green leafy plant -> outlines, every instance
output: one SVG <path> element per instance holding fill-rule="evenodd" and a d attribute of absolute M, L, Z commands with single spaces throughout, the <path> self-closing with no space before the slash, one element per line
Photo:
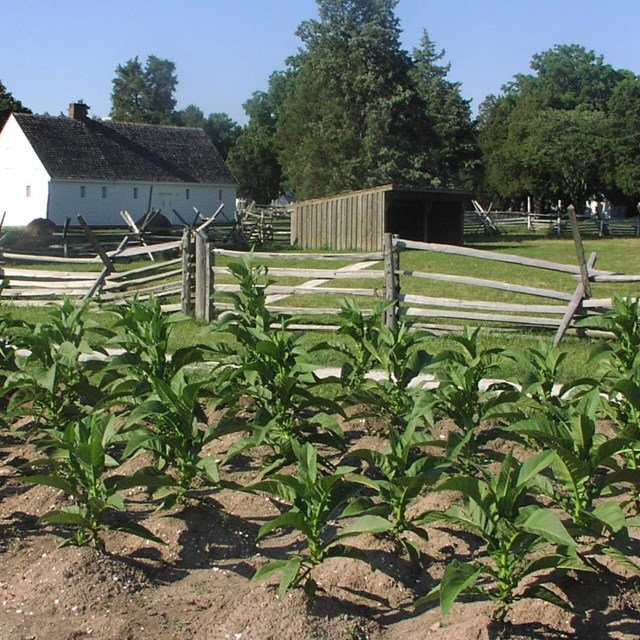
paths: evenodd
<path fill-rule="evenodd" d="M 249 486 L 245 490 L 266 492 L 290 505 L 290 509 L 261 526 L 258 535 L 258 539 L 277 529 L 291 527 L 305 538 L 306 548 L 302 554 L 293 555 L 287 559 L 272 561 L 261 567 L 254 576 L 254 580 L 265 579 L 277 573 L 281 574 L 279 593 L 281 597 L 291 588 L 302 584 L 309 596 L 316 592 L 317 584 L 310 575 L 314 567 L 331 557 L 350 557 L 364 559 L 362 552 L 355 548 L 342 544 L 343 540 L 364 533 L 378 533 L 389 530 L 392 525 L 388 520 L 375 515 L 363 515 L 336 529 L 335 522 L 341 517 L 345 507 L 360 489 L 360 485 L 345 478 L 353 471 L 353 467 L 339 467 L 332 473 L 323 475 L 318 468 L 317 451 L 308 443 L 301 447 L 296 476 L 275 474 L 264 480 Z"/>
<path fill-rule="evenodd" d="M 483 349 L 479 343 L 479 328 L 473 331 L 466 326 L 462 334 L 450 336 L 456 348 L 442 350 L 434 356 L 431 368 L 435 374 L 438 384 L 431 397 L 431 408 L 435 418 L 450 418 L 458 429 L 450 431 L 443 446 L 449 459 L 466 472 L 472 472 L 488 453 L 482 451 L 482 446 L 496 437 L 496 431 L 491 429 L 480 430 L 481 424 L 490 418 L 502 416 L 505 407 L 517 394 L 512 385 L 495 382 L 487 384 L 487 380 L 500 364 L 502 350 L 498 348 Z"/>
<path fill-rule="evenodd" d="M 380 361 L 374 355 L 379 346 L 380 335 L 384 326 L 384 312 L 394 304 L 386 301 L 378 304 L 368 313 L 364 313 L 353 298 L 344 298 L 339 302 L 341 310 L 338 315 L 340 322 L 337 333 L 342 339 L 325 341 L 316 346 L 314 350 L 335 350 L 348 358 L 341 368 L 340 381 L 347 394 L 351 394 L 358 390 L 367 376 Z"/>
<path fill-rule="evenodd" d="M 454 560 L 447 564 L 441 583 L 428 594 L 417 601 L 416 606 L 439 598 L 442 611 L 446 616 L 456 598 L 465 594 L 479 595 L 494 601 L 493 619 L 502 625 L 513 603 L 524 598 L 537 598 L 568 609 L 568 604 L 542 583 L 552 580 L 557 571 L 586 569 L 576 554 L 576 543 L 555 512 L 536 503 L 535 496 L 538 492 L 539 473 L 551 464 L 555 455 L 551 452 L 542 452 L 521 463 L 509 452 L 504 458 L 499 473 L 493 474 L 486 469 L 481 477 L 459 476 L 448 479 L 439 486 L 439 490 L 453 490 L 461 492 L 465 499 L 463 506 L 454 506 L 442 513 L 433 512 L 425 516 L 425 522 L 438 521 L 453 525 L 478 537 L 486 543 L 486 559 Z"/>
<path fill-rule="evenodd" d="M 568 514 L 582 535 L 599 535 L 603 526 L 616 533 L 625 522 L 621 507 L 614 503 L 608 504 L 599 502 L 616 484 L 631 480 L 632 476 L 621 468 L 616 456 L 630 445 L 626 438 L 611 438 L 597 432 L 596 414 L 601 401 L 599 391 L 595 390 L 584 396 L 566 420 L 552 420 L 542 414 L 534 418 L 514 423 L 505 430 L 523 436 L 553 453 L 552 467 L 555 483 L 548 481 L 541 485 L 547 495 L 553 498 Z"/>
<path fill-rule="evenodd" d="M 313 374 L 312 358 L 301 342 L 301 336 L 287 331 L 287 321 L 280 319 L 280 327 L 275 327 L 275 320 L 264 305 L 264 297 L 258 281 L 267 273 L 266 268 L 256 267 L 249 260 L 229 267 L 240 283 L 240 290 L 233 298 L 236 308 L 221 318 L 217 331 L 231 336 L 234 341 L 220 340 L 217 351 L 221 358 L 221 365 L 216 369 L 215 382 L 216 392 L 229 409 L 224 423 L 236 422 L 239 411 L 247 413 L 247 407 L 242 405 L 242 399 L 250 399 L 250 434 L 235 444 L 227 454 L 227 461 L 240 452 L 265 444 L 272 449 L 274 456 L 264 471 L 269 471 L 296 460 L 301 445 L 306 441 L 321 442 L 339 448 L 343 447 L 343 433 L 334 415 L 343 413 L 339 404 L 323 396 L 320 389 L 324 382 Z"/>
<path fill-rule="evenodd" d="M 155 499 L 162 499 L 162 508 L 168 508 L 178 501 L 182 502 L 190 496 L 198 478 L 209 486 L 220 487 L 219 467 L 213 457 L 203 454 L 204 447 L 227 431 L 216 425 L 201 427 L 200 423 L 207 421 L 200 403 L 202 382 L 189 383 L 182 369 L 168 382 L 158 378 L 151 378 L 149 382 L 153 392 L 147 399 L 133 409 L 122 431 L 126 435 L 127 445 L 123 455 L 127 457 L 140 450 L 150 451 L 159 470 L 174 473 L 166 476 L 166 482 L 155 494 Z"/>
<path fill-rule="evenodd" d="M 375 342 L 368 342 L 364 345 L 369 352 L 373 362 L 383 370 L 385 376 L 381 379 L 365 380 L 354 394 L 354 398 L 368 406 L 372 412 L 389 420 L 390 424 L 401 429 L 405 428 L 410 421 L 417 419 L 421 413 L 427 422 L 430 415 L 425 406 L 425 402 L 416 401 L 420 397 L 424 397 L 425 391 L 411 386 L 431 361 L 431 357 L 424 347 L 426 332 L 410 331 L 406 324 L 400 323 L 393 330 L 381 324 Z"/>
<path fill-rule="evenodd" d="M 605 360 L 605 371 L 613 374 L 614 379 L 620 375 L 629 376 L 638 376 L 638 358 L 640 351 L 640 298 L 625 298 L 617 294 L 613 298 L 613 308 L 602 316 L 589 317 L 579 323 L 582 327 L 606 331 L 614 335 L 612 339 L 598 341 L 590 360 L 594 362 Z"/>
<path fill-rule="evenodd" d="M 114 401 L 135 404 L 152 391 L 150 380 L 154 378 L 169 381 L 182 367 L 203 360 L 202 348 L 192 346 L 180 348 L 170 354 L 169 341 L 172 328 L 177 324 L 187 321 L 188 317 L 181 314 L 167 314 L 163 311 L 159 300 L 153 297 L 145 301 L 135 298 L 123 305 L 110 309 L 118 317 L 112 328 L 117 332 L 108 343 L 109 347 L 122 350 L 118 353 L 111 356 L 105 365 L 106 385 Z"/>
<path fill-rule="evenodd" d="M 164 482 L 153 471 L 142 469 L 132 475 L 124 476 L 107 474 L 119 465 L 110 452 L 117 439 L 115 426 L 116 418 L 105 413 L 97 412 L 73 422 L 68 422 L 64 430 L 45 428 L 38 445 L 47 456 L 28 463 L 22 467 L 30 472 L 21 478 L 22 482 L 49 486 L 61 491 L 73 501 L 72 505 L 50 511 L 40 518 L 41 523 L 67 525 L 75 529 L 74 534 L 65 540 L 65 544 L 85 545 L 91 544 L 104 552 L 104 543 L 100 534 L 106 528 L 125 532 L 161 543 L 160 539 L 147 529 L 124 515 L 125 504 L 120 491 L 137 486 L 153 486 Z"/>
<path fill-rule="evenodd" d="M 101 369 L 101 363 L 94 357 L 96 353 L 106 354 L 102 348 L 91 345 L 88 338 L 90 334 L 108 338 L 112 335 L 110 331 L 86 317 L 87 303 L 77 305 L 66 297 L 60 305 L 52 309 L 50 322 L 38 324 L 16 334 L 15 344 L 28 350 L 28 354 L 20 364 L 19 369 L 7 377 L 6 387 L 11 394 L 8 410 L 15 415 L 33 415 L 35 423 L 54 425 L 64 428 L 67 422 L 87 413 L 103 397 L 94 375 Z"/>
<path fill-rule="evenodd" d="M 612 385 L 609 393 L 602 400 L 603 413 L 611 419 L 618 437 L 626 441 L 627 445 L 618 452 L 623 461 L 623 466 L 634 474 L 640 473 L 640 381 L 622 377 Z M 631 481 L 629 504 L 636 515 L 640 514 L 640 481 L 636 479 Z"/>
<path fill-rule="evenodd" d="M 250 435 L 237 443 L 228 453 L 227 459 L 242 451 L 266 444 L 272 449 L 274 456 L 265 472 L 296 460 L 300 447 L 306 442 L 323 443 L 338 449 L 343 448 L 343 432 L 334 416 L 342 414 L 342 409 L 338 403 L 322 396 L 320 388 L 324 383 L 313 374 L 314 368 L 306 351 L 300 343 L 299 337 L 291 334 L 283 328 L 263 335 L 263 339 L 256 344 L 253 361 L 235 368 L 227 368 L 219 379 L 225 381 L 228 392 L 221 395 L 237 407 L 241 397 L 251 398 L 253 410 Z M 229 418 L 233 419 L 234 412 L 230 411 Z"/>
<path fill-rule="evenodd" d="M 0 317 L 0 421 L 4 421 L 8 404 L 8 400 L 4 395 L 8 395 L 9 391 L 5 386 L 8 377 L 18 371 L 17 348 L 14 334 L 18 330 L 27 326 L 23 323 L 13 318 L 9 314 L 4 311 Z M 2 282 L 0 282 L 0 293 L 2 290 Z"/>
<path fill-rule="evenodd" d="M 565 419 L 567 411 L 571 411 L 572 406 L 581 396 L 597 386 L 597 380 L 593 378 L 582 378 L 571 380 L 565 383 L 560 383 L 560 368 L 570 354 L 546 342 L 540 341 L 535 347 L 505 350 L 503 356 L 513 360 L 522 372 L 518 378 L 521 388 L 520 394 L 508 408 L 512 419 L 523 419 L 543 414 L 552 419 Z"/>
<path fill-rule="evenodd" d="M 345 510 L 344 515 L 374 514 L 385 518 L 390 524 L 389 530 L 385 533 L 402 545 L 415 567 L 419 564 L 421 553 L 419 545 L 413 540 L 405 536 L 405 532 L 410 532 L 426 542 L 428 538 L 426 530 L 417 524 L 421 517 L 418 513 L 410 514 L 410 508 L 417 497 L 426 489 L 434 485 L 448 469 L 448 464 L 441 459 L 424 452 L 421 447 L 430 444 L 431 437 L 425 433 L 416 430 L 416 424 L 412 423 L 401 431 L 392 426 L 388 430 L 389 445 L 381 451 L 366 449 L 357 449 L 349 453 L 348 458 L 358 458 L 367 462 L 373 474 L 359 474 L 351 476 L 352 480 L 373 490 L 378 502 L 367 496 L 358 498 Z"/>

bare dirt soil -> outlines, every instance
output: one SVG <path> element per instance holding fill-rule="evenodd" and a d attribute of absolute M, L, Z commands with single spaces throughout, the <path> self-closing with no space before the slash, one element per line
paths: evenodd
<path fill-rule="evenodd" d="M 106 555 L 91 548 L 59 547 L 66 531 L 37 524 L 37 517 L 65 501 L 57 490 L 17 482 L 18 466 L 35 455 L 35 450 L 6 431 L 0 433 L 0 640 L 74 640 L 87 637 L 114 640 L 367 640 L 486 640 L 497 636 L 491 621 L 491 604 L 482 601 L 457 603 L 444 620 L 437 606 L 415 610 L 411 604 L 435 585 L 448 561 L 483 552 L 475 539 L 440 526 L 430 526 L 430 542 L 423 544 L 423 567 L 416 573 L 389 540 L 363 535 L 353 543 L 366 551 L 373 568 L 358 560 L 334 559 L 317 568 L 313 574 L 321 589 L 312 603 L 298 588 L 279 601 L 276 581 L 252 582 L 251 577 L 262 564 L 300 548 L 300 539 L 290 532 L 277 532 L 256 544 L 256 534 L 261 524 L 279 513 L 284 506 L 264 496 L 224 490 L 213 496 L 223 509 L 211 504 L 194 504 L 155 514 L 143 490 L 130 490 L 126 499 L 141 522 L 167 543 L 162 546 L 116 532 L 105 532 Z M 540 601 L 521 601 L 515 605 L 509 619 L 512 639 L 586 638 L 594 640 L 640 638 L 640 582 L 615 565 L 609 573 L 568 574 L 558 586 L 569 594 L 574 614 Z M 231 478 L 244 485 L 257 477 L 258 458 L 244 458 L 232 469 Z M 382 440 L 361 422 L 350 425 L 350 435 L 360 446 L 382 446 Z M 429 494 L 416 509 L 445 507 L 455 496 Z M 229 444 L 229 439 L 215 444 L 223 452 Z"/>

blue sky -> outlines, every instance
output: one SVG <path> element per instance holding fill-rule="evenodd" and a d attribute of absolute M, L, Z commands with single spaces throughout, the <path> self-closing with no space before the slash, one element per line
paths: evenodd
<path fill-rule="evenodd" d="M 318 16 L 314 0 L 0 0 L 0 79 L 8 90 L 36 113 L 65 113 L 68 103 L 83 98 L 96 117 L 109 115 L 111 87 L 117 65 L 137 55 L 143 61 L 151 54 L 174 61 L 179 81 L 176 93 L 179 109 L 194 103 L 206 113 L 224 112 L 240 123 L 246 122 L 242 106 L 255 90 L 265 90 L 270 73 L 284 68 L 286 58 L 296 52 L 301 43 L 294 34 L 301 21 Z M 418 45 L 425 29 L 438 48 L 446 51 L 445 60 L 451 64 L 450 80 L 462 82 L 462 96 L 471 100 L 474 110 L 487 95 L 496 92 L 517 73 L 527 73 L 532 55 L 560 44 L 579 44 L 604 56 L 606 63 L 640 74 L 640 0 L 399 0 L 396 12 L 403 28 L 402 43 L 407 51 Z"/>

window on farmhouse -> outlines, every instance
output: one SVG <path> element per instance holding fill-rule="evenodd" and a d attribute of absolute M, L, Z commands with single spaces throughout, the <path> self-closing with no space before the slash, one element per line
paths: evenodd
<path fill-rule="evenodd" d="M 190 198 L 190 189 L 186 189 L 185 196 L 186 194 L 186 200 L 189 200 Z"/>
<path fill-rule="evenodd" d="M 221 190 L 219 190 L 219 200 L 222 201 L 223 197 L 223 191 Z"/>
<path fill-rule="evenodd" d="M 81 198 L 85 198 L 86 194 L 86 188 L 85 186 L 81 186 L 80 189 L 80 196 Z"/>
<path fill-rule="evenodd" d="M 133 198 L 136 199 L 138 198 L 138 189 L 139 188 L 135 187 L 133 189 Z"/>
<path fill-rule="evenodd" d="M 31 197 L 31 185 L 27 185 L 26 188 L 26 196 L 27 198 Z"/>
<path fill-rule="evenodd" d="M 107 194 L 107 188 L 108 187 L 104 186 L 102 188 L 102 198 L 106 198 Z"/>

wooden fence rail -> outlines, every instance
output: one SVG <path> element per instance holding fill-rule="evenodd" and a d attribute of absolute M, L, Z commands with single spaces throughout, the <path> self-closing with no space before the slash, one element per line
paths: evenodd
<path fill-rule="evenodd" d="M 117 262 L 126 262 L 141 256 L 166 255 L 180 250 L 181 241 L 162 242 L 151 245 L 126 247 L 129 237 L 125 236 L 117 248 L 92 258 L 66 258 L 58 256 L 38 256 L 0 251 L 0 279 L 4 284 L 0 297 L 15 304 L 39 304 L 58 301 L 64 296 L 80 299 L 94 299 L 98 302 L 120 302 L 136 296 L 143 300 L 152 295 L 159 297 L 181 295 L 183 276 L 180 258 L 153 261 L 147 266 L 128 270 L 115 266 Z M 41 263 L 68 265 L 68 270 L 57 270 L 38 268 L 26 268 L 8 264 Z M 95 270 L 77 270 L 80 265 L 84 267 L 95 266 Z"/>
<path fill-rule="evenodd" d="M 470 235 L 499 233 L 501 229 L 510 228 L 521 228 L 525 232 L 543 231 L 550 235 L 565 235 L 571 233 L 569 221 L 566 216 L 559 216 L 553 213 L 549 214 L 518 212 L 505 212 L 501 211 L 489 212 L 469 211 L 465 213 L 464 226 L 465 234 Z M 577 216 L 578 225 L 580 232 L 583 236 L 609 236 L 640 237 L 640 215 L 627 218 L 598 218 L 588 215 Z"/>
<path fill-rule="evenodd" d="M 255 263 L 278 262 L 267 274 L 276 281 L 265 283 L 264 290 L 269 310 L 277 314 L 314 317 L 322 316 L 326 324 L 339 312 L 339 299 L 348 296 L 359 297 L 364 309 L 371 309 L 377 301 L 387 300 L 393 303 L 386 314 L 386 323 L 391 327 L 398 319 L 435 330 L 460 328 L 463 324 L 489 325 L 497 329 L 547 328 L 556 332 L 557 343 L 567 330 L 576 330 L 576 320 L 591 314 L 602 313 L 613 305 L 610 298 L 592 298 L 584 285 L 591 283 L 623 283 L 640 282 L 640 275 L 625 275 L 595 268 L 595 253 L 582 264 L 566 264 L 470 248 L 405 240 L 386 234 L 384 252 L 354 253 L 255 252 L 250 254 Z M 195 314 L 201 320 L 210 321 L 216 313 L 229 308 L 228 294 L 240 290 L 225 262 L 247 257 L 247 252 L 222 249 L 214 246 L 207 234 L 196 229 L 185 229 L 182 239 L 128 247 L 126 237 L 116 249 L 88 259 L 67 258 L 68 268 L 62 266 L 63 261 L 0 252 L 0 280 L 6 282 L 0 293 L 2 299 L 18 304 L 39 304 L 60 299 L 62 295 L 104 303 L 119 304 L 136 296 L 143 299 L 153 296 L 163 298 L 163 309 Z M 483 277 L 402 268 L 404 251 L 418 251 L 449 255 L 456 259 L 501 262 L 521 269 L 552 271 L 568 277 L 567 290 L 504 281 Z M 420 281 L 451 284 L 449 295 L 431 295 Z M 471 287 L 477 294 L 455 295 L 456 285 Z M 48 260 L 53 269 L 31 268 L 35 260 Z M 504 299 L 496 301 L 480 292 L 504 291 Z M 131 269 L 122 263 L 133 259 L 150 261 Z M 313 267 L 299 266 L 302 260 L 315 263 Z M 467 272 L 479 271 L 476 262 Z M 320 296 L 320 302 L 309 296 Z"/>
<path fill-rule="evenodd" d="M 573 265 L 467 248 L 397 239 L 393 240 L 393 251 L 400 251 L 408 249 L 447 254 L 479 260 L 498 261 L 531 269 L 541 269 L 554 271 L 572 276 L 578 283 L 573 293 L 466 276 L 400 270 L 399 275 L 405 287 L 409 278 L 421 278 L 482 288 L 497 289 L 526 296 L 549 298 L 557 304 L 513 303 L 489 300 L 473 300 L 406 294 L 399 289 L 392 295 L 398 304 L 397 312 L 399 316 L 416 322 L 426 318 L 432 321 L 431 328 L 440 329 L 436 320 L 455 320 L 474 325 L 490 324 L 495 325 L 511 325 L 517 328 L 536 327 L 545 327 L 557 330 L 554 341 L 557 345 L 569 329 L 576 330 L 576 321 L 588 315 L 604 312 L 612 307 L 612 299 L 591 299 L 589 282 L 640 282 L 640 276 L 629 276 L 593 268 L 598 257 L 594 252 L 587 261 L 583 258 L 579 232 L 575 238 L 578 255 L 582 257 L 582 264 Z"/>

